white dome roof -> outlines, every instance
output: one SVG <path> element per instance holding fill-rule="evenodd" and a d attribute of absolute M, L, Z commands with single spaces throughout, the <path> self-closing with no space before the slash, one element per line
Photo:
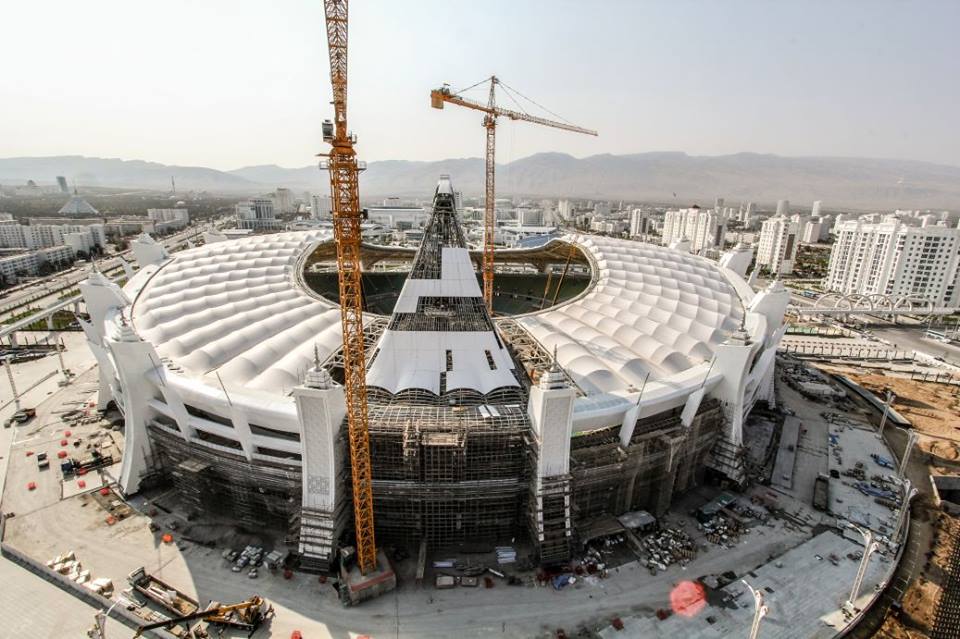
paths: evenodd
<path fill-rule="evenodd" d="M 297 279 L 301 261 L 318 243 L 332 239 L 329 231 L 298 231 L 223 241 L 184 251 L 160 267 L 138 294 L 134 303 L 133 322 L 138 333 L 192 378 L 218 373 L 225 384 L 284 394 L 300 382 L 313 361 L 315 344 L 322 361 L 341 347 L 340 308 L 308 292 Z M 715 348 L 739 327 L 744 310 L 727 276 L 714 262 L 665 248 L 633 241 L 574 234 L 561 239 L 578 244 L 594 264 L 596 284 L 574 300 L 546 310 L 513 318 L 550 353 L 556 346 L 559 363 L 587 393 L 627 391 L 640 385 L 649 370 L 651 381 L 668 378 L 710 360 Z"/>
<path fill-rule="evenodd" d="M 640 386 L 649 371 L 651 381 L 672 376 L 711 359 L 715 348 L 738 328 L 744 311 L 736 291 L 718 266 L 709 260 L 666 248 L 633 241 L 586 235 L 572 235 L 562 239 L 578 244 L 595 264 L 596 284 L 584 294 L 567 304 L 518 318 L 517 322 L 550 352 L 556 347 L 558 362 L 586 392 L 626 391 Z"/>

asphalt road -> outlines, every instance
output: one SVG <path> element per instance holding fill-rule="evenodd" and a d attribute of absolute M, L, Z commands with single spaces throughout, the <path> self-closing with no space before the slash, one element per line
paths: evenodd
<path fill-rule="evenodd" d="M 925 338 L 926 327 L 892 327 L 886 328 L 870 328 L 869 331 L 879 338 L 896 345 L 897 350 L 908 350 L 926 353 L 935 357 L 943 357 L 947 362 L 956 366 L 960 366 L 960 347 L 931 339 Z"/>

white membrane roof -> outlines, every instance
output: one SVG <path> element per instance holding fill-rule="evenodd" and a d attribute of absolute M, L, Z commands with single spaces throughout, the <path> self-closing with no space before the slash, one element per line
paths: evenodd
<path fill-rule="evenodd" d="M 158 270 L 140 290 L 134 303 L 133 322 L 138 333 L 187 374 L 218 385 L 217 373 L 225 385 L 284 394 L 302 381 L 305 370 L 312 365 L 315 344 L 322 361 L 340 348 L 341 336 L 339 307 L 306 291 L 296 275 L 301 261 L 318 243 L 332 239 L 328 231 L 300 231 L 248 237 L 215 243 L 178 253 Z M 735 291 L 718 265 L 704 259 L 636 241 L 572 234 L 561 238 L 579 245 L 594 264 L 596 282 L 588 291 L 566 304 L 515 319 L 550 353 L 556 345 L 559 362 L 587 393 L 626 391 L 640 386 L 648 370 L 651 381 L 668 378 L 710 360 L 715 347 L 739 327 L 743 311 Z M 403 358 L 397 358 L 383 369 L 402 375 Z M 437 344 L 430 350 L 460 350 L 460 344 Z M 448 387 L 467 385 L 472 375 L 463 375 Z"/>
<path fill-rule="evenodd" d="M 633 241 L 586 235 L 572 235 L 561 239 L 576 243 L 594 261 L 596 285 L 569 303 L 519 318 L 518 322 L 550 352 L 556 347 L 558 362 L 585 391 L 589 393 L 624 391 L 641 387 L 648 372 L 650 381 L 667 378 L 711 359 L 716 346 L 724 341 L 740 325 L 743 309 L 735 290 L 716 264 L 703 258 L 662 247 Z"/>

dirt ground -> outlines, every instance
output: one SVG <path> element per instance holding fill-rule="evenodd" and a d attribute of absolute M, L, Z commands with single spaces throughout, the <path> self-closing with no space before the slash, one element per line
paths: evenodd
<path fill-rule="evenodd" d="M 890 615 L 875 635 L 875 639 L 919 639 L 929 637 L 942 591 L 942 585 L 946 578 L 950 558 L 960 540 L 960 519 L 950 516 L 945 513 L 937 513 L 938 520 L 933 544 L 923 571 L 923 576 L 912 584 L 905 594 L 902 601 L 903 614 L 899 619 Z"/>
<path fill-rule="evenodd" d="M 879 374 L 855 368 L 845 368 L 841 372 L 882 398 L 888 388 L 895 393 L 894 408 L 913 424 L 914 428 L 921 433 L 952 440 L 921 438 L 917 445 L 923 451 L 948 461 L 960 461 L 960 387 L 931 382 L 924 382 Z"/>

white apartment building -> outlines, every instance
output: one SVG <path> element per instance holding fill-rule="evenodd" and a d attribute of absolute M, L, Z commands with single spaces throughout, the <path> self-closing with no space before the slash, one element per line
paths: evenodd
<path fill-rule="evenodd" d="M 544 211 L 538 208 L 522 207 L 516 208 L 516 218 L 518 226 L 542 226 L 545 224 Z"/>
<path fill-rule="evenodd" d="M 640 208 L 632 209 L 630 220 L 630 235 L 633 237 L 642 237 L 652 233 L 652 228 L 650 212 Z"/>
<path fill-rule="evenodd" d="M 424 229 L 431 215 L 421 207 L 385 206 L 383 207 L 371 207 L 367 209 L 367 220 L 381 225 L 387 228 L 401 230 Z"/>
<path fill-rule="evenodd" d="M 810 244 L 814 244 L 820 242 L 822 223 L 819 217 L 806 220 L 802 227 L 801 243 Z"/>
<path fill-rule="evenodd" d="M 289 214 L 295 212 L 294 200 L 292 192 L 287 188 L 281 188 L 276 189 L 273 195 L 273 205 L 275 210 L 282 214 Z"/>
<path fill-rule="evenodd" d="M 883 294 L 931 301 L 935 306 L 957 307 L 960 301 L 960 229 L 941 222 L 931 224 L 929 220 L 906 220 L 891 216 L 881 219 L 876 216 L 866 216 L 859 219 L 840 222 L 837 227 L 837 239 L 832 252 L 825 286 L 829 290 L 843 294 Z"/>
<path fill-rule="evenodd" d="M 74 251 L 70 246 L 56 246 L 36 250 L 21 252 L 5 256 L 0 252 L 0 279 L 7 285 L 17 282 L 20 277 L 36 275 L 41 265 L 45 263 L 73 263 L 76 259 Z"/>
<path fill-rule="evenodd" d="M 235 208 L 236 212 L 237 226 L 242 229 L 249 229 L 257 231 L 266 230 L 277 230 L 282 228 L 282 222 L 275 217 L 273 200 L 269 198 L 254 198 L 250 200 L 237 203 Z"/>
<path fill-rule="evenodd" d="M 664 218 L 662 238 L 662 245 L 669 246 L 680 242 L 689 241 L 689 252 L 698 253 L 706 249 L 722 248 L 725 240 L 726 226 L 725 222 L 714 210 L 704 210 L 696 206 L 688 209 L 672 210 L 666 211 Z"/>
<path fill-rule="evenodd" d="M 316 195 L 311 195 L 311 218 L 315 220 L 328 220 L 332 219 L 332 201 L 330 196 Z"/>
<path fill-rule="evenodd" d="M 783 275 L 792 273 L 798 247 L 799 224 L 791 218 L 777 215 L 764 221 L 761 228 L 757 254 L 757 264 L 767 268 L 769 272 L 775 275 Z"/>
<path fill-rule="evenodd" d="M 12 220 L 0 221 L 0 248 L 16 248 L 37 249 L 69 245 L 74 246 L 74 250 L 81 250 L 88 251 L 94 246 L 102 247 L 105 242 L 104 224 L 81 225 L 77 224 L 36 224 L 24 225 Z M 77 248 L 82 246 L 87 248 Z"/>
<path fill-rule="evenodd" d="M 628 230 L 628 226 L 626 222 L 618 220 L 600 219 L 593 219 L 590 225 L 590 229 L 595 232 L 613 235 L 620 235 Z"/>
<path fill-rule="evenodd" d="M 188 210 L 183 208 L 162 209 L 156 208 L 147 209 L 147 217 L 154 222 L 154 228 L 157 232 L 162 233 L 187 227 L 190 220 Z"/>

